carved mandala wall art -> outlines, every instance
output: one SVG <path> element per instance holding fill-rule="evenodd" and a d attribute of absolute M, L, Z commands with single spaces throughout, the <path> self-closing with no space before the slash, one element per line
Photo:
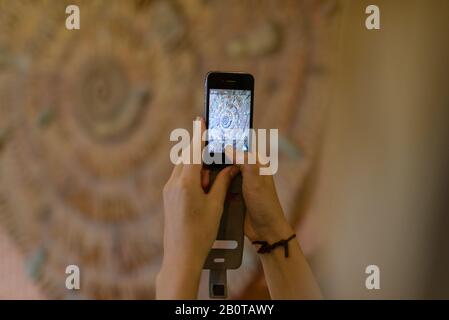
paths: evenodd
<path fill-rule="evenodd" d="M 331 1 L 125 1 L 75 1 L 81 12 L 81 29 L 68 31 L 65 27 L 65 7 L 74 1 L 0 1 L 0 218 L 25 253 L 30 274 L 51 298 L 154 298 L 154 278 L 160 266 L 163 218 L 161 190 L 171 170 L 169 132 L 178 127 L 190 128 L 192 119 L 203 110 L 203 82 L 205 74 L 211 70 L 244 71 L 252 73 L 256 80 L 254 125 L 261 128 L 279 128 L 281 136 L 280 172 L 276 178 L 282 200 L 292 222 L 299 213 L 295 209 L 295 200 L 310 166 L 318 142 L 319 124 L 324 111 L 320 90 L 326 79 L 328 30 L 332 25 L 335 2 Z M 232 295 L 238 296 L 260 270 L 252 251 L 248 251 L 242 268 L 230 275 Z M 65 266 L 77 264 L 82 271 L 81 290 L 71 293 L 65 289 Z"/>

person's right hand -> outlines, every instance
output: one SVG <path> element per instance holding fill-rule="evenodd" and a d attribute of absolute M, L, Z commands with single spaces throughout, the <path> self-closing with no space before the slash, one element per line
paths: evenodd
<path fill-rule="evenodd" d="M 263 165 L 257 159 L 256 164 L 248 164 L 248 153 L 234 150 L 228 146 L 225 152 L 228 157 L 234 159 L 234 164 L 239 167 L 243 178 L 243 183 L 242 187 L 243 195 L 247 209 L 247 214 L 245 220 L 245 234 L 251 241 L 260 240 L 267 241 L 271 243 L 287 238 L 293 234 L 294 232 L 284 216 L 282 208 L 277 195 L 273 177 L 272 175 L 261 175 L 259 170 Z M 235 159 L 239 157 L 244 158 L 244 164 L 237 164 Z"/>

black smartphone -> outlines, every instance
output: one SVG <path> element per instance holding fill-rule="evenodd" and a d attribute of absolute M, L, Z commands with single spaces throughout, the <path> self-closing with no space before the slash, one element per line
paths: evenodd
<path fill-rule="evenodd" d="M 212 183 L 219 171 L 228 165 L 225 160 L 225 148 L 228 144 L 241 151 L 250 151 L 251 143 L 251 137 L 250 130 L 253 126 L 253 113 L 254 79 L 252 75 L 247 73 L 219 72 L 209 72 L 206 77 L 205 86 L 205 120 L 208 131 L 205 151 L 210 158 L 217 160 L 204 165 L 210 170 L 210 179 Z M 219 229 L 216 240 L 206 260 L 204 269 L 236 269 L 241 265 L 243 252 L 244 235 L 243 231 L 245 214 L 246 209 L 242 193 L 242 178 L 239 173 L 232 181 L 227 194 Z"/>
<path fill-rule="evenodd" d="M 205 152 L 207 152 L 209 161 L 206 165 L 211 167 L 220 168 L 227 165 L 225 162 L 224 150 L 227 145 L 231 145 L 238 150 L 243 151 L 249 151 L 251 144 L 251 137 L 250 130 L 253 124 L 253 108 L 254 86 L 254 79 L 252 75 L 247 73 L 221 72 L 209 72 L 206 77 L 205 86 L 205 119 L 208 132 Z"/>

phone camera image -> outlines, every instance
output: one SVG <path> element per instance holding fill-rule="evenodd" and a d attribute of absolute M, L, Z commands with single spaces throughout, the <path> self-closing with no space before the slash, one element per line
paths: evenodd
<path fill-rule="evenodd" d="M 208 147 L 210 153 L 223 153 L 226 146 L 230 145 L 241 151 L 248 151 L 249 147 L 249 134 L 251 106 L 251 90 L 221 89 L 210 89 L 209 98 L 209 142 Z"/>

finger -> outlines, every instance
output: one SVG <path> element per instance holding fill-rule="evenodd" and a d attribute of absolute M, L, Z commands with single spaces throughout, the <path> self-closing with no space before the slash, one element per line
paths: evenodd
<path fill-rule="evenodd" d="M 236 176 L 240 169 L 236 166 L 228 166 L 220 171 L 216 177 L 209 193 L 209 195 L 215 198 L 217 202 L 223 203 L 225 199 L 227 191 L 232 180 Z"/>
<path fill-rule="evenodd" d="M 171 180 L 175 179 L 181 174 L 182 170 L 182 164 L 176 164 L 178 165 L 174 165 L 173 169 L 170 176 L 169 180 Z"/>
<path fill-rule="evenodd" d="M 201 184 L 204 191 L 207 192 L 209 188 L 210 178 L 210 170 L 205 168 L 204 167 L 201 171 Z"/>
<path fill-rule="evenodd" d="M 189 150 L 190 160 L 188 165 L 183 165 L 183 171 L 190 175 L 196 175 L 200 176 L 200 172 L 202 167 L 202 151 L 204 143 L 203 144 L 202 137 L 203 133 L 205 130 L 205 122 L 201 117 L 197 117 L 194 123 L 193 134 L 191 142 L 189 146 Z"/>
<path fill-rule="evenodd" d="M 260 165 L 258 158 L 256 153 L 247 152 L 241 151 L 229 146 L 225 147 L 225 154 L 227 158 L 232 159 L 232 163 L 236 166 L 241 170 L 243 174 L 247 172 L 256 172 Z"/>
<path fill-rule="evenodd" d="M 200 122 L 201 128 L 200 136 L 200 140 L 201 152 L 204 149 L 205 145 L 205 139 L 202 139 L 206 129 L 206 125 L 205 121 L 203 117 L 197 117 L 197 118 Z"/>
<path fill-rule="evenodd" d="M 247 158 L 247 154 L 246 156 L 245 152 L 238 151 L 238 150 L 229 145 L 228 144 L 225 148 L 225 155 L 227 159 L 231 161 L 231 163 L 241 168 L 241 164 L 246 163 Z M 241 160 L 239 161 L 236 160 Z"/>
<path fill-rule="evenodd" d="M 205 143 L 202 138 L 204 133 L 206 129 L 205 126 L 205 122 L 203 118 L 199 116 L 197 116 L 195 122 L 194 120 L 194 125 L 193 136 L 191 144 L 193 147 L 191 148 L 192 154 L 193 164 L 199 166 L 201 169 L 202 165 L 202 152 Z"/>
<path fill-rule="evenodd" d="M 204 149 L 205 142 L 202 138 L 206 128 L 205 122 L 203 118 L 199 116 L 198 115 L 194 121 L 194 123 L 193 134 L 191 144 L 191 159 L 193 159 L 192 163 L 196 165 L 198 165 L 202 166 L 202 156 L 201 158 L 203 147 Z"/>

